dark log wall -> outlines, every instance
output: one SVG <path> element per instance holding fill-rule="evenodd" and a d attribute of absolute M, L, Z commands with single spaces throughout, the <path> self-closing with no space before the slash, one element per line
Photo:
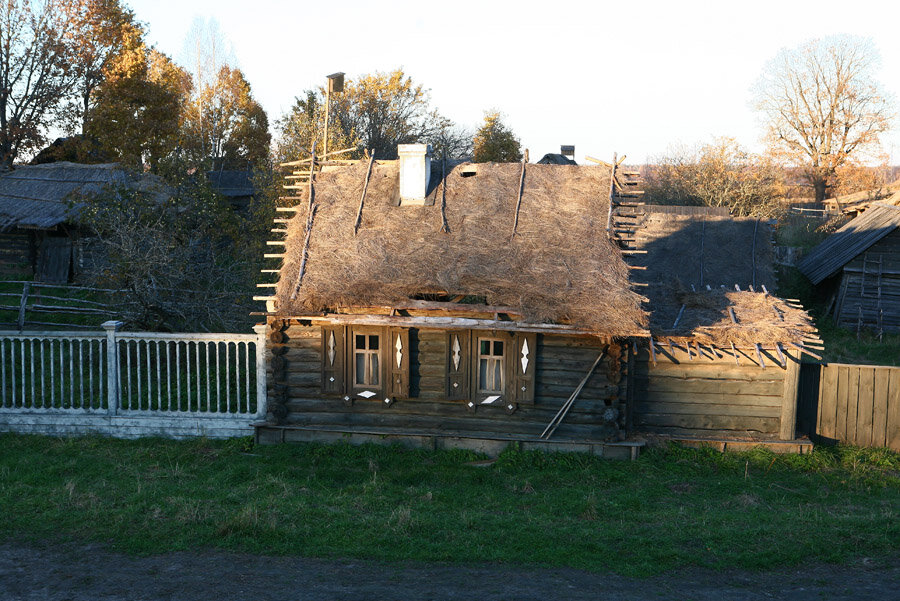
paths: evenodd
<path fill-rule="evenodd" d="M 859 326 L 893 332 L 900 332 L 900 228 L 894 231 L 846 264 L 843 270 L 836 310 L 839 326 L 854 328 Z"/>
<path fill-rule="evenodd" d="M 797 377 L 798 369 L 779 367 L 767 358 L 765 369 L 742 358 L 742 365 L 736 365 L 732 356 L 715 359 L 693 357 L 690 361 L 685 352 L 676 352 L 675 360 L 658 352 L 655 367 L 646 349 L 636 355 L 634 388 L 635 404 L 634 424 L 636 429 L 656 433 L 702 437 L 788 439 L 794 437 L 792 424 L 786 424 L 782 432 L 782 420 L 786 409 L 792 422 L 797 393 L 790 393 L 790 379 Z M 785 407 L 785 394 L 794 396 Z"/>
<path fill-rule="evenodd" d="M 27 230 L 14 229 L 6 232 L 0 232 L 0 274 L 6 275 L 25 276 L 33 276 L 33 267 L 35 259 L 35 233 Z"/>
<path fill-rule="evenodd" d="M 293 320 L 270 340 L 269 420 L 291 425 L 378 432 L 393 428 L 405 432 L 441 432 L 465 435 L 509 435 L 536 439 L 586 374 L 604 346 L 595 338 L 537 335 L 535 403 L 519 403 L 514 413 L 508 414 L 505 406 L 478 406 L 472 411 L 463 400 L 448 401 L 446 392 L 447 340 L 446 330 L 410 329 L 410 398 L 397 400 L 388 406 L 379 398 L 368 400 L 357 398 L 349 404 L 340 397 L 326 397 L 321 394 L 322 345 L 320 327 L 301 325 Z M 626 352 L 623 348 L 620 360 L 604 359 L 591 377 L 563 423 L 556 431 L 554 439 L 581 440 L 614 440 L 621 437 L 626 420 L 625 387 Z"/>

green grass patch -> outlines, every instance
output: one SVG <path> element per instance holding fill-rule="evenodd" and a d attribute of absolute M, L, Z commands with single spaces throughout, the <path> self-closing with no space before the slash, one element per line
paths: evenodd
<path fill-rule="evenodd" d="M 464 452 L 414 451 L 375 446 L 279 445 L 253 448 L 249 440 L 180 442 L 164 440 L 125 441 L 99 438 L 60 439 L 0 434 L 0 538 L 99 540 L 130 553 L 217 548 L 274 555 L 458 562 L 502 562 L 570 567 L 640 576 L 688 566 L 719 568 L 773 568 L 813 560 L 833 562 L 893 556 L 900 548 L 900 455 L 886 450 L 820 449 L 806 456 L 779 456 L 761 451 L 734 455 L 680 448 L 649 450 L 636 462 L 614 462 L 585 455 L 508 452 L 488 467 L 469 465 L 479 456 Z"/>

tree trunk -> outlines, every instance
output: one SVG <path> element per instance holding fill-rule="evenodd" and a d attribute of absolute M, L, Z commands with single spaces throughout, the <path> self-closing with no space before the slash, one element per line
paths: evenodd
<path fill-rule="evenodd" d="M 814 177 L 812 183 L 814 188 L 815 194 L 815 202 L 822 202 L 825 200 L 828 187 L 828 182 L 826 178 L 819 176 L 821 177 Z"/>

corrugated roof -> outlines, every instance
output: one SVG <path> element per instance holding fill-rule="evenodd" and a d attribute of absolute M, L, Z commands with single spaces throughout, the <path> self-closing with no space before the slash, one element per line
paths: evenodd
<path fill-rule="evenodd" d="M 160 178 L 150 175 L 136 176 L 117 163 L 87 165 L 68 162 L 59 162 L 47 164 L 21 166 L 0 175 L 0 231 L 14 227 L 51 228 L 66 221 L 74 207 L 69 205 L 80 196 L 96 195 L 109 186 L 123 186 L 161 195 L 165 193 L 165 185 Z"/>
<path fill-rule="evenodd" d="M 847 263 L 890 233 L 900 225 L 900 207 L 876 202 L 863 213 L 849 222 L 813 249 L 798 265 L 799 269 L 814 285 L 837 273 Z"/>

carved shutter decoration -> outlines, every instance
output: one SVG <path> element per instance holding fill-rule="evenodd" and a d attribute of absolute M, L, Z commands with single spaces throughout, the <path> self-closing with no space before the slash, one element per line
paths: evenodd
<path fill-rule="evenodd" d="M 508 375 L 508 381 L 512 386 L 507 388 L 504 400 L 520 403 L 533 403 L 535 398 L 535 382 L 536 364 L 537 334 L 517 332 L 511 341 L 510 351 L 507 357 Z"/>
<path fill-rule="evenodd" d="M 471 332 L 467 330 L 452 330 L 447 333 L 446 392 L 448 400 L 468 400 L 470 395 L 469 388 L 470 379 L 469 374 L 471 361 L 470 357 L 471 347 Z"/>
<path fill-rule="evenodd" d="M 346 356 L 345 341 L 345 326 L 322 326 L 322 393 L 326 395 L 345 395 L 345 360 Z"/>
<path fill-rule="evenodd" d="M 387 373 L 389 377 L 387 389 L 389 397 L 405 399 L 409 398 L 410 392 L 409 379 L 410 354 L 409 328 L 387 328 L 386 344 L 383 359 L 387 364 Z"/>

